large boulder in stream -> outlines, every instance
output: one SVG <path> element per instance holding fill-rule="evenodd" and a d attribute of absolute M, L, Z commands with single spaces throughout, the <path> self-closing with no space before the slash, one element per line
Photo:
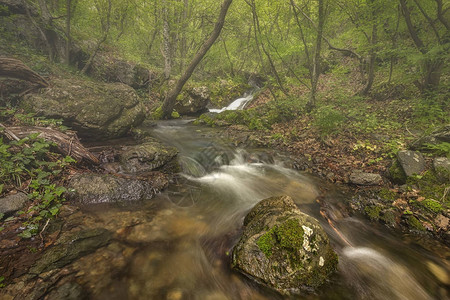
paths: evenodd
<path fill-rule="evenodd" d="M 182 93 L 177 99 L 174 109 L 181 115 L 194 115 L 199 114 L 206 111 L 206 107 L 210 100 L 210 92 L 208 88 L 204 86 L 198 87 L 192 87 L 185 89 Z"/>
<path fill-rule="evenodd" d="M 258 203 L 248 214 L 244 220 L 244 229 L 241 239 L 233 249 L 232 258 L 232 267 L 247 276 L 261 284 L 269 287 L 284 295 L 298 294 L 307 291 L 312 291 L 324 283 L 331 274 L 337 269 L 338 257 L 330 246 L 328 237 L 317 220 L 301 212 L 289 196 L 280 196 L 266 199 Z"/>
<path fill-rule="evenodd" d="M 132 128 L 140 124 L 144 119 L 144 108 L 135 91 L 130 87 L 124 84 L 118 83 L 110 84 L 72 79 L 56 79 L 51 82 L 51 87 L 42 90 L 38 93 L 25 96 L 22 102 L 22 107 L 29 112 L 34 112 L 38 115 L 50 118 L 63 119 L 64 124 L 77 131 L 80 137 L 100 139 L 106 139 L 119 137 L 124 135 Z"/>
<path fill-rule="evenodd" d="M 139 174 L 149 172 L 158 169 L 163 169 L 169 173 L 173 173 L 179 171 L 178 163 L 175 159 L 179 151 L 174 147 L 168 146 L 154 140 L 151 140 L 138 145 L 124 147 L 120 157 L 122 168 L 125 173 Z"/>

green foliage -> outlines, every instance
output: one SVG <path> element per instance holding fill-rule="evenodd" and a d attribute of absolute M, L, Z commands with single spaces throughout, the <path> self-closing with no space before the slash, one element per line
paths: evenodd
<path fill-rule="evenodd" d="M 22 225 L 26 228 L 18 235 L 24 238 L 29 238 L 38 233 L 39 225 L 41 221 L 50 219 L 58 214 L 61 203 L 65 201 L 62 194 L 66 191 L 64 187 L 52 183 L 60 174 L 66 166 L 75 161 L 74 159 L 68 156 L 64 158 L 55 159 L 59 156 L 51 151 L 52 144 L 42 139 L 38 138 L 38 134 L 34 134 L 18 141 L 13 141 L 7 144 L 0 138 L 0 180 L 2 187 L 17 188 L 24 189 L 28 192 L 28 196 L 33 204 L 24 214 L 30 216 Z M 24 188 L 23 183 L 26 182 L 30 182 Z"/>
<path fill-rule="evenodd" d="M 322 135 L 330 135 L 337 132 L 341 127 L 345 118 L 344 117 L 341 112 L 338 111 L 335 107 L 328 105 L 318 108 L 314 115 L 314 124 L 320 131 Z"/>
<path fill-rule="evenodd" d="M 162 106 L 160 106 L 156 108 L 151 114 L 152 119 L 154 120 L 158 120 L 162 119 L 163 115 Z"/>
<path fill-rule="evenodd" d="M 431 199 L 426 199 L 422 201 L 419 204 L 431 212 L 436 213 L 438 213 L 443 211 L 443 207 L 438 201 Z"/>
<path fill-rule="evenodd" d="M 443 143 L 433 144 L 427 144 L 425 145 L 426 149 L 435 155 L 440 156 L 445 156 L 448 158 L 450 158 L 450 143 L 446 142 L 441 142 Z"/>
<path fill-rule="evenodd" d="M 171 114 L 171 118 L 175 119 L 180 118 L 180 114 L 176 111 L 174 110 Z"/>
<path fill-rule="evenodd" d="M 0 288 L 2 288 L 6 286 L 4 282 L 5 280 L 4 276 L 0 276 Z"/>

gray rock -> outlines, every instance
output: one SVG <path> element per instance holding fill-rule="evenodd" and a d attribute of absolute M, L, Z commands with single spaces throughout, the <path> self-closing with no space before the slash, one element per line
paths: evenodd
<path fill-rule="evenodd" d="M 74 300 L 83 299 L 87 298 L 87 293 L 84 291 L 82 286 L 75 282 L 67 282 L 53 290 L 48 294 L 47 299 L 58 300 Z"/>
<path fill-rule="evenodd" d="M 443 182 L 447 181 L 450 182 L 450 161 L 448 158 L 444 157 L 438 157 L 433 160 L 433 167 L 438 178 L 440 180 Z"/>
<path fill-rule="evenodd" d="M 151 141 L 138 145 L 125 147 L 121 155 L 121 162 L 123 170 L 128 173 L 140 173 L 152 171 L 174 162 L 175 158 L 179 152 L 176 148 L 164 145 L 156 141 Z"/>
<path fill-rule="evenodd" d="M 378 185 L 382 182 L 382 178 L 381 175 L 372 173 L 368 173 L 357 170 L 356 170 L 351 173 L 349 178 L 351 183 L 359 185 Z"/>
<path fill-rule="evenodd" d="M 83 174 L 74 176 L 70 181 L 68 187 L 69 191 L 68 196 L 69 199 L 86 204 L 91 203 L 110 203 L 128 201 L 136 201 L 146 199 L 150 199 L 159 191 L 167 187 L 168 183 L 168 177 L 161 173 L 157 172 L 147 176 L 146 181 L 134 179 L 123 178 L 111 175 Z"/>
<path fill-rule="evenodd" d="M 3 198 L 0 198 L 0 214 L 3 214 L 8 215 L 13 213 L 23 208 L 25 204 L 28 200 L 28 198 L 26 194 L 20 192 L 18 193 L 13 195 L 9 195 Z"/>
<path fill-rule="evenodd" d="M 296 206 L 291 198 L 287 196 L 280 196 L 266 199 L 261 201 L 249 212 L 244 221 L 244 230 L 241 238 L 233 250 L 232 257 L 232 267 L 238 271 L 260 283 L 271 288 L 284 295 L 297 294 L 303 291 L 312 291 L 324 283 L 337 266 L 338 258 L 329 243 L 328 237 L 317 220 L 301 212 Z"/>
<path fill-rule="evenodd" d="M 425 151 L 430 151 L 429 147 L 426 145 L 436 145 L 440 143 L 445 142 L 450 143 L 450 124 L 448 124 L 443 127 L 436 130 L 429 135 L 424 136 L 420 138 L 413 142 L 410 146 L 410 148 L 414 150 Z"/>
<path fill-rule="evenodd" d="M 107 230 L 102 228 L 97 228 L 95 229 L 83 230 L 63 236 L 57 241 L 57 245 L 46 251 L 30 270 L 30 274 L 40 274 L 55 269 L 63 267 L 67 265 L 81 257 L 93 252 L 97 249 L 107 245 L 112 238 L 113 234 Z"/>
<path fill-rule="evenodd" d="M 203 86 L 199 87 L 187 88 L 182 94 L 181 99 L 177 99 L 177 101 L 174 108 L 179 114 L 184 115 L 193 115 L 201 113 L 206 111 L 206 107 L 210 100 L 210 93 L 207 87 Z"/>
<path fill-rule="evenodd" d="M 406 176 L 409 177 L 415 174 L 419 175 L 420 174 L 425 170 L 426 166 L 425 161 L 422 154 L 419 152 L 412 151 L 408 150 L 404 150 L 397 153 L 397 157 L 398 161 Z"/>
<path fill-rule="evenodd" d="M 52 118 L 63 119 L 64 123 L 73 129 L 78 131 L 79 136 L 87 138 L 104 139 L 113 138 L 123 136 L 133 127 L 138 126 L 145 118 L 143 106 L 134 90 L 130 87 L 126 85 L 118 83 L 114 84 L 109 84 L 71 79 L 70 80 L 58 79 L 54 79 L 52 83 L 51 87 L 41 90 L 39 94 L 30 94 L 25 97 L 22 102 L 22 107 L 28 112 L 34 112 L 41 116 Z"/>

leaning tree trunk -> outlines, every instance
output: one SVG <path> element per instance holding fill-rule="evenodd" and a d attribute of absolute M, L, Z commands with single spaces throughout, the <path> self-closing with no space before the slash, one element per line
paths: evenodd
<path fill-rule="evenodd" d="M 0 77 L 11 78 L 23 80 L 33 83 L 37 84 L 38 86 L 45 87 L 49 85 L 47 81 L 37 73 L 33 71 L 19 60 L 11 58 L 5 57 L 0 57 Z"/>
<path fill-rule="evenodd" d="M 162 118 L 168 118 L 170 117 L 176 102 L 176 98 L 181 91 L 186 82 L 188 81 L 197 66 L 214 43 L 220 34 L 224 24 L 225 19 L 228 9 L 231 4 L 233 0 L 225 0 L 222 4 L 219 16 L 214 28 L 210 36 L 203 44 L 197 53 L 194 57 L 183 74 L 178 80 L 175 85 L 175 87 L 170 90 L 165 99 L 162 106 Z"/>

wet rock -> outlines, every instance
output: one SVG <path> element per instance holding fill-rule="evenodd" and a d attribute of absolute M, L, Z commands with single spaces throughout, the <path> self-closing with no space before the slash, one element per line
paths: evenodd
<path fill-rule="evenodd" d="M 81 286 L 75 282 L 67 282 L 49 293 L 47 298 L 49 299 L 56 300 L 74 300 L 83 299 L 87 296 L 85 292 Z"/>
<path fill-rule="evenodd" d="M 429 145 L 436 145 L 445 142 L 450 143 L 450 124 L 448 124 L 443 127 L 438 129 L 429 135 L 420 138 L 413 142 L 410 146 L 411 150 L 426 151 L 431 151 Z"/>
<path fill-rule="evenodd" d="M 25 204 L 28 200 L 28 198 L 26 194 L 20 192 L 18 193 L 13 195 L 9 195 L 3 198 L 0 198 L 0 214 L 3 214 L 8 215 L 13 213 L 23 208 Z"/>
<path fill-rule="evenodd" d="M 121 163 L 124 171 L 128 173 L 138 173 L 147 172 L 162 168 L 164 166 L 172 164 L 176 164 L 175 159 L 178 153 L 177 149 L 173 147 L 167 146 L 155 141 L 147 142 L 139 145 L 126 147 L 121 154 Z"/>
<path fill-rule="evenodd" d="M 369 173 L 363 172 L 359 170 L 354 170 L 350 175 L 350 182 L 357 185 L 378 185 L 382 183 L 382 179 L 381 175 L 372 173 Z"/>
<path fill-rule="evenodd" d="M 291 198 L 287 196 L 282 196 L 264 199 L 254 207 L 244 219 L 244 231 L 240 240 L 233 250 L 232 257 L 232 267 L 247 276 L 262 284 L 271 288 L 284 295 L 295 294 L 306 291 L 313 291 L 325 282 L 332 272 L 336 270 L 338 260 L 337 256 L 329 244 L 329 239 L 317 220 L 301 212 L 296 206 Z"/>
<path fill-rule="evenodd" d="M 433 160 L 433 167 L 435 171 L 437 177 L 440 181 L 445 182 L 449 182 L 450 180 L 450 161 L 448 158 L 444 157 L 438 157 Z"/>
<path fill-rule="evenodd" d="M 210 99 L 210 93 L 207 87 L 202 86 L 200 87 L 187 88 L 185 92 L 183 92 L 182 96 L 179 100 L 178 98 L 174 108 L 179 114 L 184 115 L 193 115 L 201 113 L 206 111 L 206 107 Z"/>
<path fill-rule="evenodd" d="M 30 94 L 24 97 L 22 103 L 22 107 L 28 112 L 34 112 L 41 116 L 52 118 L 63 119 L 64 124 L 77 131 L 80 137 L 100 139 L 106 139 L 124 136 L 131 128 L 140 124 L 144 119 L 144 111 L 143 106 L 134 90 L 129 86 L 119 83 L 109 84 L 71 79 L 70 80 L 56 79 L 52 81 L 51 87 L 42 90 L 37 94 Z"/>
<path fill-rule="evenodd" d="M 397 159 L 402 169 L 407 177 L 409 177 L 415 174 L 419 175 L 420 174 L 424 171 L 426 166 L 425 161 L 422 154 L 419 152 L 412 151 L 408 150 L 402 150 L 404 151 L 399 151 L 397 154 Z"/>
<path fill-rule="evenodd" d="M 83 174 L 74 176 L 70 181 L 68 187 L 69 191 L 68 195 L 68 199 L 83 203 L 110 203 L 126 201 L 136 201 L 146 199 L 151 199 L 155 193 L 167 187 L 168 183 L 167 177 L 159 172 L 155 172 L 152 177 L 148 177 L 146 181 L 135 179 L 131 179 L 123 178 L 111 175 Z"/>
<path fill-rule="evenodd" d="M 51 270 L 63 267 L 80 258 L 88 254 L 93 252 L 99 248 L 106 246 L 112 238 L 112 233 L 102 228 L 97 228 L 95 229 L 84 230 L 74 233 L 64 235 L 58 240 L 56 245 L 50 249 L 47 250 L 31 269 L 29 273 L 38 275 Z"/>

